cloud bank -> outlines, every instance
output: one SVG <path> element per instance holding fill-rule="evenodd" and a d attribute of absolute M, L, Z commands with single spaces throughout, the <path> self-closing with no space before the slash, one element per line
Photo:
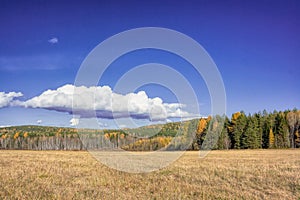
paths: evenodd
<path fill-rule="evenodd" d="M 24 95 L 20 92 L 11 92 L 7 93 L 3 92 L 0 92 L 0 108 L 6 107 L 11 105 L 13 102 L 15 98 L 23 96 Z"/>
<path fill-rule="evenodd" d="M 183 110 L 184 105 L 177 103 L 164 103 L 162 99 L 158 97 L 154 98 L 149 98 L 146 93 L 147 92 L 141 91 L 136 93 L 120 94 L 113 92 L 109 86 L 96 86 L 88 87 L 82 86 L 78 87 L 70 84 L 68 84 L 53 90 L 49 90 L 45 91 L 40 95 L 23 102 L 19 101 L 15 101 L 14 105 L 16 105 L 28 108 L 38 108 L 57 111 L 77 115 L 84 118 L 93 118 L 93 117 L 109 119 L 130 117 L 137 119 L 148 119 L 151 121 L 156 121 L 165 120 L 169 118 L 181 118 L 194 117 L 196 116 Z M 76 124 L 76 122 L 72 120 L 71 124 Z"/>

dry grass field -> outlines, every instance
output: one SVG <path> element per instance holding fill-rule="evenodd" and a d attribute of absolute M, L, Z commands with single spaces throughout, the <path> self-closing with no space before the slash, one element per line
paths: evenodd
<path fill-rule="evenodd" d="M 117 171 L 109 168 L 95 160 L 88 152 L 80 151 L 16 151 L 6 150 L 0 151 L 0 168 L 1 172 L 0 185 L 0 199 L 248 199 L 300 199 L 300 149 L 296 150 L 250 150 L 228 151 L 211 151 L 206 158 L 200 159 L 197 152 L 187 152 L 178 160 L 166 168 L 155 172 L 144 174 L 133 174 Z"/>

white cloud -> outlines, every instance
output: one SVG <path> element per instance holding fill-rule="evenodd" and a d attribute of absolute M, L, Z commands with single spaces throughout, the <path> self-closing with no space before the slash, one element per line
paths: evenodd
<path fill-rule="evenodd" d="M 106 123 L 98 122 L 98 123 L 100 127 L 105 127 L 103 128 L 108 127 L 108 124 Z"/>
<path fill-rule="evenodd" d="M 37 120 L 37 124 L 41 124 L 42 122 L 42 120 Z"/>
<path fill-rule="evenodd" d="M 58 43 L 58 38 L 56 37 L 54 37 L 48 40 L 48 42 L 52 44 L 54 44 Z"/>
<path fill-rule="evenodd" d="M 0 108 L 10 106 L 13 102 L 15 98 L 23 96 L 24 95 L 20 92 L 11 92 L 7 93 L 3 92 L 0 92 Z"/>
<path fill-rule="evenodd" d="M 24 102 L 20 102 L 19 105 L 32 108 L 40 108 L 59 111 L 77 115 L 81 117 L 88 118 L 94 117 L 111 119 L 114 118 L 120 118 L 131 117 L 137 119 L 147 119 L 154 121 L 164 120 L 170 118 L 192 117 L 193 115 L 183 110 L 184 105 L 176 103 L 164 103 L 160 97 L 153 98 L 149 98 L 145 92 L 141 91 L 137 93 L 129 93 L 125 95 L 114 93 L 109 86 L 96 86 L 88 87 L 82 86 L 78 87 L 68 84 L 53 90 L 48 90 L 44 92 L 39 96 L 37 96 Z"/>
<path fill-rule="evenodd" d="M 11 127 L 13 125 L 0 125 L 0 129 L 1 128 Z"/>
<path fill-rule="evenodd" d="M 79 123 L 79 119 L 77 118 L 72 118 L 70 121 L 70 125 L 73 126 L 77 126 Z"/>
<path fill-rule="evenodd" d="M 169 123 L 174 122 L 172 120 L 168 119 L 167 118 L 166 122 Z"/>

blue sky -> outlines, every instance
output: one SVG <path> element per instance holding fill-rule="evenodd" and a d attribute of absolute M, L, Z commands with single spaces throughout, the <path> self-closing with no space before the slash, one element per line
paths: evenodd
<path fill-rule="evenodd" d="M 97 45 L 109 37 L 125 30 L 142 27 L 162 27 L 172 29 L 183 33 L 191 37 L 204 47 L 216 64 L 222 76 L 226 91 L 228 115 L 240 110 L 251 113 L 265 109 L 269 111 L 291 109 L 300 107 L 300 94 L 298 81 L 300 72 L 300 60 L 299 56 L 300 48 L 300 4 L 298 0 L 278 1 L 194 1 L 87 1 L 78 2 L 64 1 L 4 1 L 0 1 L 0 91 L 4 100 L 10 98 L 11 102 L 4 104 L 0 110 L 0 126 L 5 125 L 37 124 L 38 119 L 42 125 L 69 126 L 72 115 L 66 112 L 60 112 L 54 109 L 29 108 L 23 105 L 12 105 L 13 100 L 26 101 L 39 96 L 48 89 L 55 90 L 67 84 L 73 84 L 78 70 L 81 64 L 90 51 Z M 205 115 L 210 114 L 210 97 L 205 83 L 185 60 L 170 53 L 149 49 L 130 53 L 119 58 L 110 67 L 99 82 L 99 86 L 109 85 L 112 89 L 117 80 L 127 71 L 134 66 L 151 62 L 161 63 L 174 67 L 189 80 L 199 99 L 200 114 Z M 176 103 L 177 99 L 171 90 L 155 85 L 145 85 L 136 91 L 145 91 L 150 100 L 158 96 L 165 103 Z M 99 118 L 99 122 L 105 127 L 115 127 L 111 120 Z M 6 95 L 10 92 L 20 92 L 24 95 L 12 99 Z M 136 119 L 138 125 L 146 123 L 147 119 Z M 126 125 L 126 119 L 120 119 L 122 125 Z"/>

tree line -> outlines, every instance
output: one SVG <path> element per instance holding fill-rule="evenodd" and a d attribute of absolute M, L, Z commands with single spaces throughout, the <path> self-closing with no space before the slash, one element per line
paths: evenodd
<path fill-rule="evenodd" d="M 279 111 L 274 111 L 270 113 L 266 111 L 246 115 L 243 111 L 232 114 L 231 118 L 224 116 L 216 116 L 191 120 L 182 122 L 177 122 L 147 126 L 134 129 L 104 130 L 82 129 L 36 126 L 21 126 L 0 128 L 0 149 L 18 149 L 41 150 L 76 150 L 99 149 L 113 149 L 118 148 L 131 151 L 153 151 L 161 149 L 175 150 L 223 149 L 255 149 L 262 148 L 266 149 L 271 148 L 300 148 L 300 110 L 295 109 L 277 112 Z"/>
<path fill-rule="evenodd" d="M 222 131 L 220 131 L 217 142 L 213 148 L 216 149 L 252 149 L 265 148 L 263 149 L 272 148 L 300 148 L 300 110 L 294 109 L 295 110 L 279 111 L 273 111 L 271 114 L 266 111 L 246 115 L 243 111 L 232 114 L 230 119 L 226 116 L 223 118 L 219 116 L 216 116 L 213 121 L 211 117 L 200 119 L 199 122 L 196 134 L 196 142 L 199 148 L 208 136 L 208 130 L 209 124 L 212 126 L 218 126 L 218 123 L 222 122 Z"/>

